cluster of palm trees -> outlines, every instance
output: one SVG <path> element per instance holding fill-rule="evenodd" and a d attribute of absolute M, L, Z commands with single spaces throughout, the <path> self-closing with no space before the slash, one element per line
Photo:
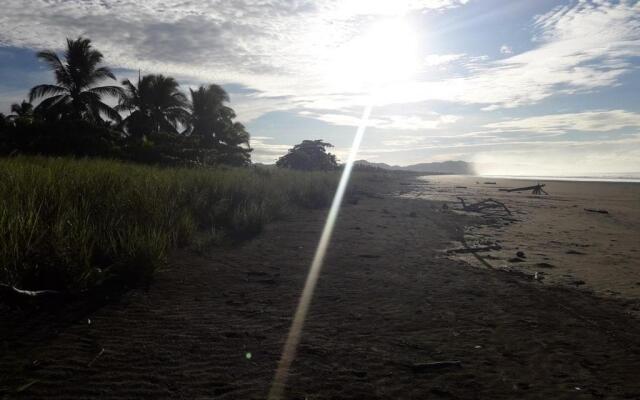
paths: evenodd
<path fill-rule="evenodd" d="M 117 80 L 110 68 L 101 65 L 104 56 L 93 47 L 89 39 L 80 37 L 74 40 L 67 38 L 66 49 L 62 58 L 52 50 L 39 51 L 36 56 L 50 67 L 55 77 L 55 84 L 37 85 L 30 90 L 29 100 L 11 106 L 12 114 L 7 117 L 2 116 L 0 124 L 7 125 L 20 123 L 27 124 L 36 121 L 52 122 L 57 121 L 83 121 L 117 130 L 126 138 L 142 141 L 160 134 L 197 138 L 200 145 L 214 147 L 220 151 L 231 149 L 237 153 L 239 149 L 246 154 L 247 160 L 250 150 L 248 133 L 243 125 L 234 121 L 236 116 L 233 110 L 224 103 L 229 103 L 229 97 L 223 88 L 217 85 L 201 86 L 196 90 L 190 89 L 190 99 L 181 91 L 178 82 L 172 77 L 161 75 L 140 75 L 136 83 L 126 80 L 122 81 L 122 85 L 99 85 L 105 80 Z M 40 100 L 36 107 L 32 105 L 36 100 Z"/>

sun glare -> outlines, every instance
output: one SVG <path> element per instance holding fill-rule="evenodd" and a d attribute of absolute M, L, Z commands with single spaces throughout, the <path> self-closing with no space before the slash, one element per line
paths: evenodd
<path fill-rule="evenodd" d="M 417 55 L 415 38 L 408 26 L 400 20 L 391 20 L 376 25 L 363 36 L 357 37 L 337 51 L 337 62 L 329 75 L 333 84 L 358 85 L 369 95 L 347 159 L 328 215 L 293 319 L 268 397 L 269 400 L 280 400 L 283 395 L 290 367 L 295 358 L 298 345 L 300 341 L 305 320 L 330 242 L 333 231 L 356 158 L 371 114 L 376 93 L 384 87 L 406 80 L 411 77 L 417 66 Z"/>
<path fill-rule="evenodd" d="M 378 22 L 361 35 L 355 37 L 350 41 L 337 48 L 332 55 L 327 72 L 327 77 L 331 84 L 343 88 L 371 91 L 376 88 L 408 80 L 418 68 L 418 51 L 417 36 L 410 25 L 402 17 Z"/>

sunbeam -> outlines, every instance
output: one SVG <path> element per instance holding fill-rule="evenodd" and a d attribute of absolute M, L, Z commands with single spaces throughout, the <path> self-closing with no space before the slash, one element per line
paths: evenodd
<path fill-rule="evenodd" d="M 282 397 L 291 364 L 295 358 L 303 327 L 328 247 L 340 209 L 343 198 L 348 184 L 355 160 L 365 132 L 372 109 L 372 99 L 365 108 L 358 127 L 334 197 L 305 283 L 285 344 L 283 352 L 277 368 L 274 380 L 268 396 L 268 400 L 278 400 Z"/>

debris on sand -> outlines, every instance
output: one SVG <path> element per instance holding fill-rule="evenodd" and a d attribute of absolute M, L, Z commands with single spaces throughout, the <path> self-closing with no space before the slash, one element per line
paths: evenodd
<path fill-rule="evenodd" d="M 610 213 L 606 210 L 602 209 L 598 209 L 584 208 L 585 211 L 595 213 L 605 214 L 609 214 Z"/>
<path fill-rule="evenodd" d="M 104 353 L 105 351 L 103 347 L 98 354 L 87 364 L 87 367 L 91 367 Z"/>
<path fill-rule="evenodd" d="M 519 251 L 515 253 L 518 258 L 522 258 L 522 259 L 526 258 L 526 256 L 524 252 L 523 251 Z"/>
<path fill-rule="evenodd" d="M 532 194 L 539 195 L 543 194 L 548 195 L 548 193 L 542 188 L 546 186 L 545 184 L 540 184 L 538 183 L 537 185 L 508 189 L 499 189 L 500 191 L 509 192 L 516 192 L 532 190 Z"/>
<path fill-rule="evenodd" d="M 4 303 L 10 307 L 24 308 L 25 307 L 36 307 L 62 300 L 68 295 L 63 292 L 52 290 L 40 290 L 36 291 L 20 289 L 12 286 L 0 283 L 0 303 Z"/>
<path fill-rule="evenodd" d="M 461 362 L 457 360 L 450 361 L 445 361 L 422 363 L 414 363 L 411 367 L 414 373 L 420 373 L 432 371 L 437 370 L 452 368 L 461 368 L 462 366 Z"/>
<path fill-rule="evenodd" d="M 501 250 L 502 248 L 501 246 L 496 244 L 496 245 L 485 246 L 475 247 L 466 247 L 462 248 L 450 249 L 446 251 L 449 254 L 462 254 L 478 252 L 487 252 L 497 250 Z"/>
<path fill-rule="evenodd" d="M 503 208 L 510 216 L 512 214 L 505 204 L 499 201 L 490 198 L 474 203 L 467 204 L 463 197 L 456 197 L 460 200 L 463 211 L 476 212 L 482 212 L 487 209 Z"/>

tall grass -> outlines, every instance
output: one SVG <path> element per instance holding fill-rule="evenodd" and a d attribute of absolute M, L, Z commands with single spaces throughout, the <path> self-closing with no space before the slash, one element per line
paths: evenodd
<path fill-rule="evenodd" d="M 108 277 L 118 277 L 131 281 L 145 280 L 159 267 L 172 248 L 195 243 L 205 244 L 224 236 L 237 239 L 258 233 L 266 223 L 285 214 L 294 207 L 324 207 L 330 202 L 338 177 L 337 173 L 315 173 L 260 169 L 166 169 L 102 160 L 82 160 L 27 157 L 0 159 L 0 282 L 26 289 L 58 289 L 78 291 L 94 286 Z"/>

